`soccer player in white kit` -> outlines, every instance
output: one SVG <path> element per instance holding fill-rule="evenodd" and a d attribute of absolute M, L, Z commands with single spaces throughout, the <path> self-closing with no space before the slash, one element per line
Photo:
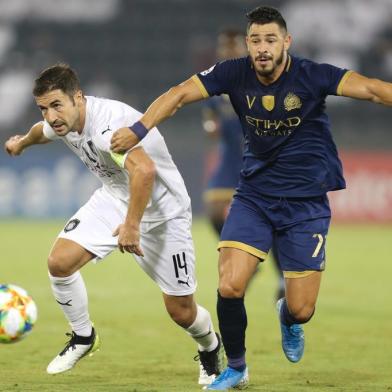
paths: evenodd
<path fill-rule="evenodd" d="M 208 384 L 221 371 L 223 358 L 222 348 L 219 335 L 214 331 L 210 313 L 194 301 L 193 297 L 196 287 L 194 266 L 195 260 L 191 229 L 191 213 L 190 200 L 183 180 L 169 153 L 163 138 L 157 129 L 152 130 L 147 137 L 124 155 L 115 154 L 110 151 L 110 142 L 113 131 L 137 120 L 142 115 L 126 104 L 116 101 L 83 95 L 76 73 L 67 64 L 58 64 L 44 70 L 35 81 L 33 96 L 45 120 L 34 125 L 26 135 L 14 135 L 5 144 L 6 151 L 13 156 L 21 154 L 26 147 L 61 139 L 101 181 L 102 185 L 68 222 L 55 241 L 48 258 L 49 277 L 54 297 L 61 307 L 72 329 L 69 342 L 47 367 L 47 372 L 51 374 L 61 373 L 70 369 L 83 357 L 96 351 L 101 343 L 89 317 L 87 291 L 79 270 L 89 261 L 102 259 L 118 247 L 120 251 L 132 253 L 138 264 L 160 286 L 167 311 L 172 319 L 179 325 L 197 342 L 200 361 L 199 384 Z"/>

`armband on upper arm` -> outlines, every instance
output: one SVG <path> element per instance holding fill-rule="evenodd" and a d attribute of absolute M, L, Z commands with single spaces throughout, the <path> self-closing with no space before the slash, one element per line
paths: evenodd
<path fill-rule="evenodd" d="M 111 157 L 116 164 L 120 167 L 123 168 L 125 167 L 125 163 L 127 156 L 127 154 L 122 154 L 111 152 L 110 153 Z"/>

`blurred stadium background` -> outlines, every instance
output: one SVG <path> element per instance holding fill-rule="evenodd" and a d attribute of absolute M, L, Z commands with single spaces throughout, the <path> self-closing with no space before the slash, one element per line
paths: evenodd
<path fill-rule="evenodd" d="M 45 378 L 44 367 L 64 342 L 65 322 L 51 295 L 46 275 L 45 259 L 52 241 L 66 219 L 85 201 L 98 184 L 77 158 L 59 142 L 48 146 L 33 147 L 15 160 L 0 151 L 0 216 L 1 282 L 18 284 L 28 289 L 37 301 L 40 317 L 34 336 L 19 345 L 0 347 L 0 391 L 182 391 L 191 391 L 189 379 L 194 379 L 196 370 L 188 361 L 194 347 L 171 323 L 163 311 L 157 289 L 136 267 L 132 265 L 130 284 L 118 285 L 129 272 L 129 265 L 121 264 L 118 252 L 96 272 L 94 267 L 87 267 L 85 274 L 91 298 L 91 311 L 103 337 L 105 348 L 96 361 L 84 364 L 69 376 L 54 379 Z M 274 272 L 266 266 L 263 285 L 254 285 L 247 298 L 250 321 L 248 333 L 254 390 L 275 391 L 392 391 L 392 291 L 390 281 L 392 261 L 392 151 L 391 108 L 333 97 L 327 100 L 334 136 L 344 162 L 348 189 L 331 195 L 335 217 L 328 243 L 329 264 L 317 315 L 308 333 L 310 349 L 301 368 L 286 364 L 279 350 L 279 332 L 272 306 L 275 287 Z M 249 0 L 0 0 L 0 140 L 2 144 L 11 135 L 24 132 L 41 117 L 31 97 L 32 80 L 41 69 L 60 61 L 67 62 L 78 71 L 85 94 L 123 100 L 143 112 L 152 100 L 171 86 L 214 63 L 216 36 L 225 27 L 245 28 L 245 12 L 263 3 Z M 291 53 L 356 70 L 368 76 L 392 81 L 392 0 L 272 0 L 266 3 L 281 9 L 295 40 Z M 215 238 L 203 218 L 202 194 L 210 159 L 216 149 L 202 132 L 199 104 L 184 109 L 160 127 L 190 192 L 196 219 L 195 242 L 199 260 L 199 299 L 213 311 L 215 305 L 216 267 Z M 142 307 L 130 300 L 131 312 L 124 312 L 123 298 L 147 299 Z M 181 349 L 172 351 L 176 338 L 181 340 Z M 131 365 L 124 358 L 124 352 L 130 353 Z M 176 366 L 175 377 L 171 378 L 173 362 Z M 166 376 L 165 386 L 157 387 Z M 135 337 L 124 341 L 123 335 Z"/>
<path fill-rule="evenodd" d="M 141 111 L 157 96 L 170 87 L 215 62 L 215 45 L 217 33 L 227 26 L 243 29 L 246 23 L 244 13 L 261 3 L 253 0 L 80 0 L 60 1 L 56 0 L 0 0 L 0 136 L 2 142 L 12 134 L 24 132 L 41 117 L 30 96 L 33 77 L 45 67 L 61 61 L 71 64 L 79 74 L 86 93 L 125 101 Z M 387 80 L 392 80 L 392 2 L 388 0 L 347 0 L 315 1 L 303 0 L 289 1 L 273 0 L 271 4 L 280 8 L 294 37 L 293 53 L 310 57 L 321 62 L 327 62 Z M 333 195 L 337 219 L 375 220 L 392 221 L 392 140 L 390 108 L 334 97 L 328 101 L 334 136 L 345 162 L 349 190 Z M 19 215 L 34 217 L 67 216 L 86 199 L 97 183 L 76 159 L 58 142 L 54 146 L 30 149 L 21 159 L 10 159 L 3 152 L 0 156 L 0 217 Z M 202 133 L 199 104 L 182 110 L 177 116 L 160 127 L 191 194 L 195 214 L 202 214 L 201 192 L 205 179 L 206 158 L 211 152 L 211 142 Z"/>

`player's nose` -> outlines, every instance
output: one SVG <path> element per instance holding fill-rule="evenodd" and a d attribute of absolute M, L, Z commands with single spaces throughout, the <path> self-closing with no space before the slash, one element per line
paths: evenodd
<path fill-rule="evenodd" d="M 50 107 L 46 112 L 44 116 L 45 120 L 50 124 L 52 124 L 57 120 L 57 116 L 55 112 Z"/>

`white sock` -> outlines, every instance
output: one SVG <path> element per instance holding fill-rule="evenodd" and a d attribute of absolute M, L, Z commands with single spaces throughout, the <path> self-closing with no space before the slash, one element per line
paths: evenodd
<path fill-rule="evenodd" d="M 212 322 L 210 314 L 207 310 L 199 305 L 197 305 L 197 314 L 195 319 L 192 325 L 186 329 L 187 333 L 198 343 L 198 347 L 199 351 L 211 351 L 215 349 L 218 344 L 218 340 L 215 333 Z"/>
<path fill-rule="evenodd" d="M 80 336 L 90 336 L 92 331 L 92 325 L 88 311 L 88 300 L 86 288 L 82 277 L 79 271 L 67 277 L 54 277 L 49 272 L 49 275 L 52 291 L 56 300 L 60 305 L 73 331 Z"/>

